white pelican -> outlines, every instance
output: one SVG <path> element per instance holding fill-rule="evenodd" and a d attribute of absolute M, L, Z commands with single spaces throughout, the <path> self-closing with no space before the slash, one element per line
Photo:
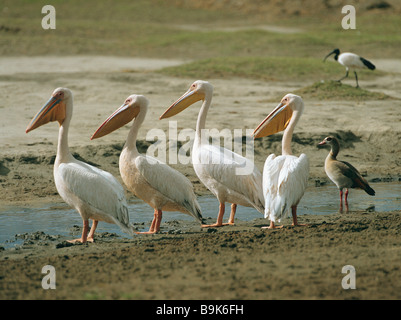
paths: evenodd
<path fill-rule="evenodd" d="M 121 107 L 108 117 L 96 131 L 90 139 L 98 138 L 108 134 L 135 119 L 128 135 L 127 139 L 120 156 L 119 163 L 120 173 L 124 182 L 129 190 L 134 193 L 137 197 L 143 200 L 154 209 L 154 218 L 148 232 L 142 232 L 140 233 L 151 234 L 159 232 L 162 215 L 162 211 L 178 211 L 192 216 L 201 223 L 203 219 L 201 213 L 201 209 L 193 189 L 191 182 L 182 174 L 161 161 L 147 155 L 143 155 L 138 152 L 136 145 L 137 136 L 139 129 L 145 118 L 148 108 L 149 100 L 142 95 L 131 95 L 125 101 Z"/>
<path fill-rule="evenodd" d="M 263 191 L 265 199 L 265 217 L 270 219 L 270 224 L 269 229 L 276 228 L 275 222 L 289 216 L 291 209 L 293 220 L 293 225 L 298 225 L 296 212 L 297 206 L 303 195 L 306 188 L 309 172 L 309 162 L 306 155 L 302 154 L 298 157 L 292 155 L 291 142 L 294 129 L 302 114 L 304 109 L 304 105 L 303 100 L 299 96 L 291 94 L 287 94 L 281 101 L 279 105 L 268 115 L 254 131 L 254 137 L 258 138 L 270 135 L 278 132 L 284 130 L 282 141 L 282 155 L 276 157 L 273 153 L 266 159 L 263 171 Z"/>
<path fill-rule="evenodd" d="M 367 181 L 362 177 L 358 170 L 349 163 L 344 161 L 337 160 L 337 156 L 339 152 L 340 148 L 339 142 L 336 138 L 332 136 L 327 136 L 323 141 L 318 144 L 321 145 L 330 145 L 331 149 L 325 161 L 325 171 L 328 177 L 335 183 L 339 190 L 340 194 L 340 211 L 342 211 L 343 205 L 343 189 L 346 189 L 344 197 L 346 209 L 348 210 L 348 188 L 356 188 L 364 190 L 368 195 L 374 196 L 375 192 L 369 185 Z"/>
<path fill-rule="evenodd" d="M 340 63 L 342 65 L 346 67 L 346 75 L 337 81 L 342 82 L 340 81 L 348 77 L 349 71 L 350 69 L 354 71 L 357 87 L 356 85 L 357 89 L 359 87 L 357 74 L 355 70 L 356 69 L 362 69 L 367 68 L 371 70 L 375 70 L 375 65 L 374 65 L 369 61 L 353 53 L 346 52 L 340 54 L 340 50 L 339 49 L 335 49 L 325 57 L 323 61 L 325 61 L 330 55 L 335 54 L 334 59 Z"/>
<path fill-rule="evenodd" d="M 192 160 L 194 169 L 201 182 L 216 196 L 219 201 L 219 211 L 216 223 L 211 225 L 203 225 L 203 227 L 219 227 L 223 225 L 223 218 L 226 202 L 232 203 L 231 208 L 231 213 L 227 224 L 234 224 L 234 220 L 237 204 L 249 207 L 253 206 L 257 210 L 263 214 L 264 210 L 262 188 L 262 176 L 260 172 L 251 161 L 231 151 L 221 147 L 216 147 L 207 143 L 209 141 L 202 141 L 201 133 L 205 126 L 206 118 L 212 99 L 213 87 L 209 82 L 198 80 L 191 85 L 188 91 L 168 108 L 159 119 L 170 117 L 182 111 L 196 102 L 202 100 L 203 102 L 197 119 L 196 132 L 192 153 Z M 252 168 L 251 173 L 244 175 L 237 174 L 239 168 Z"/>
<path fill-rule="evenodd" d="M 98 221 L 103 221 L 116 224 L 126 233 L 133 235 L 133 229 L 129 222 L 128 208 L 123 188 L 119 182 L 109 173 L 78 160 L 73 157 L 69 150 L 68 143 L 68 131 L 73 112 L 73 96 L 71 91 L 66 88 L 57 88 L 53 93 L 49 100 L 35 116 L 31 121 L 26 130 L 27 133 L 51 121 L 58 121 L 60 125 L 58 141 L 57 155 L 55 160 L 54 169 L 54 176 L 56 187 L 58 192 L 65 202 L 78 211 L 83 220 L 83 229 L 81 238 L 69 241 L 72 242 L 84 242 L 88 241 L 93 242 L 94 233 L 97 227 Z M 87 219 L 92 219 L 93 223 L 88 236 L 89 223 Z"/>

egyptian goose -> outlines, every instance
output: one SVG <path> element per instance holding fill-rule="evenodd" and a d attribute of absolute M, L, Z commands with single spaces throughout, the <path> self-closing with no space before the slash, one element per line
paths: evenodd
<path fill-rule="evenodd" d="M 336 138 L 332 136 L 327 136 L 323 141 L 318 144 L 321 145 L 326 145 L 326 144 L 331 146 L 331 150 L 325 161 L 325 171 L 328 177 L 336 184 L 340 191 L 340 207 L 342 210 L 343 196 L 343 189 L 346 189 L 344 198 L 346 206 L 348 210 L 348 200 L 347 202 L 349 188 L 356 188 L 363 189 L 368 195 L 375 196 L 375 191 L 370 187 L 368 183 L 362 176 L 357 169 L 347 162 L 337 160 L 337 156 L 339 152 L 340 148 L 339 142 Z"/>

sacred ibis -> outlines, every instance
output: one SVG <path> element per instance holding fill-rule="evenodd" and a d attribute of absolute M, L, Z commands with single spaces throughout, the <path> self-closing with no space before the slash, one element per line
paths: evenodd
<path fill-rule="evenodd" d="M 346 75 L 337 81 L 341 82 L 344 79 L 348 77 L 349 71 L 349 70 L 353 70 L 354 72 L 357 85 L 356 87 L 359 88 L 358 79 L 357 73 L 356 73 L 355 69 L 362 69 L 367 68 L 373 71 L 376 67 L 369 61 L 353 53 L 347 52 L 341 53 L 340 55 L 340 51 L 339 49 L 335 49 L 325 57 L 323 61 L 325 61 L 330 55 L 335 54 L 334 59 L 342 65 L 346 67 Z"/>

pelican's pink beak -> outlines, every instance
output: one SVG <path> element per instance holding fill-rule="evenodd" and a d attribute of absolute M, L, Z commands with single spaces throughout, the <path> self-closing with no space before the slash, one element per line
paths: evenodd
<path fill-rule="evenodd" d="M 181 112 L 191 105 L 198 101 L 202 100 L 205 98 L 204 94 L 196 90 L 193 90 L 191 86 L 191 88 L 175 102 L 159 117 L 160 121 L 162 119 L 171 117 Z"/>
<path fill-rule="evenodd" d="M 48 101 L 33 118 L 26 129 L 26 133 L 27 133 L 49 122 L 54 121 L 58 121 L 60 125 L 61 125 L 65 118 L 66 114 L 66 106 L 64 102 L 60 99 L 54 96 L 52 96 Z"/>
<path fill-rule="evenodd" d="M 288 125 L 292 116 L 293 111 L 289 105 L 282 102 L 259 124 L 259 126 L 255 129 L 253 134 L 254 138 L 258 138 L 268 136 L 284 130 Z"/>
<path fill-rule="evenodd" d="M 116 130 L 125 125 L 135 118 L 139 114 L 140 110 L 139 105 L 135 104 L 125 103 L 120 107 L 105 120 L 95 132 L 92 136 L 91 140 L 104 136 Z"/>

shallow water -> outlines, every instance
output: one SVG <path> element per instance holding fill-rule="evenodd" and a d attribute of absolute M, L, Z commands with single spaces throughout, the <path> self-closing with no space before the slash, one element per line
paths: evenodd
<path fill-rule="evenodd" d="M 15 240 L 15 235 L 25 233 L 41 231 L 51 235 L 59 235 L 71 238 L 71 228 L 75 225 L 82 226 L 82 221 L 78 213 L 70 208 L 65 204 L 47 204 L 41 208 L 9 207 L 0 211 L 0 246 L 10 247 L 23 242 L 22 240 Z M 361 190 L 350 190 L 349 199 L 349 210 L 352 211 L 369 209 L 370 211 L 385 212 L 401 209 L 401 183 L 376 183 L 371 186 L 376 192 L 376 196 L 372 197 Z M 337 188 L 333 185 L 319 187 L 308 187 L 298 207 L 298 215 L 308 214 L 323 215 L 339 213 L 339 194 Z M 144 231 L 149 228 L 149 223 L 153 217 L 153 209 L 139 199 L 130 203 L 130 221 L 136 223 L 144 222 L 144 226 L 137 226 Z M 204 217 L 217 218 L 218 200 L 212 196 L 203 196 L 198 198 Z M 238 206 L 236 218 L 245 221 L 249 221 L 263 216 L 254 209 Z M 99 222 L 97 232 L 107 232 L 114 233 L 127 237 L 116 225 Z M 166 212 L 163 216 L 162 224 L 168 221 L 177 220 L 185 220 L 190 221 L 194 219 L 184 214 L 172 212 Z M 224 220 L 228 219 L 230 206 L 226 204 L 226 212 Z"/>

